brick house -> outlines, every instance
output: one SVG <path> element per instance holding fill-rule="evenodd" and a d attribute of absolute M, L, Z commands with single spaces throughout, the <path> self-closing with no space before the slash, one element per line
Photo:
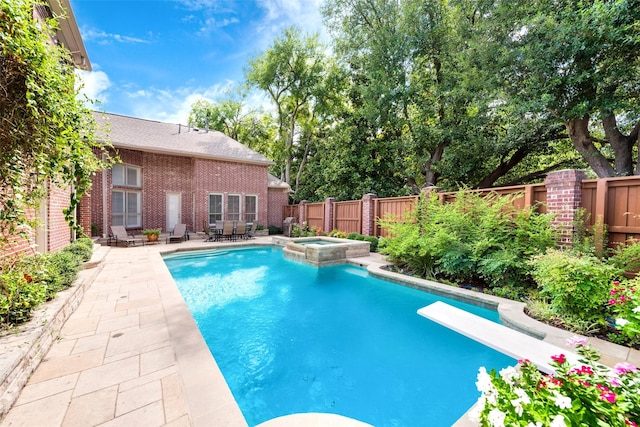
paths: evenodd
<path fill-rule="evenodd" d="M 159 228 L 164 231 L 171 230 L 176 223 L 185 223 L 189 232 L 197 232 L 219 220 L 243 220 L 255 222 L 264 226 L 282 226 L 282 206 L 287 205 L 290 187 L 267 172 L 273 162 L 221 132 L 197 129 L 181 125 L 110 114 L 95 113 L 94 117 L 100 126 L 108 130 L 105 136 L 117 151 L 121 162 L 94 176 L 91 194 L 82 202 L 86 209 L 80 209 L 81 225 L 92 228 L 95 234 L 108 234 L 111 225 L 124 225 L 129 231 L 136 232 L 146 228 Z M 85 216 L 90 210 L 90 225 Z"/>

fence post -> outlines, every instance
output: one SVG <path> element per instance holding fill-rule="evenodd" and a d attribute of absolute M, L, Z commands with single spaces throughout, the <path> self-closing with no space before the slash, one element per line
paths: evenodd
<path fill-rule="evenodd" d="M 299 210 L 298 215 L 299 213 L 298 223 L 301 224 L 307 221 L 307 203 L 309 203 L 305 200 L 301 200 L 299 203 Z"/>
<path fill-rule="evenodd" d="M 326 197 L 324 204 L 324 218 L 323 231 L 328 232 L 332 231 L 334 222 L 334 218 L 335 210 L 334 212 L 336 198 L 330 197 Z"/>
<path fill-rule="evenodd" d="M 361 221 L 362 227 L 362 234 L 366 236 L 374 236 L 376 224 L 375 223 L 375 208 L 374 206 L 377 195 L 372 193 L 368 193 L 362 196 L 362 216 Z"/>
<path fill-rule="evenodd" d="M 574 231 L 574 222 L 576 211 L 580 208 L 582 200 L 582 183 L 587 177 L 585 171 L 575 170 L 561 170 L 549 174 L 545 180 L 547 211 L 555 215 L 553 225 L 559 229 L 561 234 L 559 243 L 560 247 L 570 247 L 572 243 L 572 238 Z"/>

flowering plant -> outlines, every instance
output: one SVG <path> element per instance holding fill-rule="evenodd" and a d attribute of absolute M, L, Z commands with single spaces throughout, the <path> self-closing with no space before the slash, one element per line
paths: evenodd
<path fill-rule="evenodd" d="M 577 353 L 581 356 L 580 366 L 571 366 L 563 353 L 552 357 L 551 363 L 556 373 L 548 376 L 540 372 L 533 363 L 527 360 L 520 360 L 517 366 L 503 369 L 498 373 L 494 370 L 488 373 L 484 367 L 479 368 L 477 387 L 482 394 L 469 415 L 472 420 L 484 426 L 524 426 L 528 427 L 593 426 L 637 426 L 640 421 L 640 373 L 634 366 L 626 362 L 617 364 L 613 370 L 597 363 L 600 358 L 599 354 L 586 345 L 586 340 L 575 337 L 567 342 L 576 346 Z"/>
<path fill-rule="evenodd" d="M 609 306 L 613 309 L 616 320 L 616 326 L 625 334 L 632 339 L 640 336 L 640 298 L 636 290 L 638 287 L 638 281 L 634 280 L 623 284 L 617 281 L 613 281 L 613 286 L 610 292 Z"/>

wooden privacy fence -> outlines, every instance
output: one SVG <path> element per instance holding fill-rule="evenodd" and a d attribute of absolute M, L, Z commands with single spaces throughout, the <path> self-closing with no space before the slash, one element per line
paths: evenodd
<path fill-rule="evenodd" d="M 377 219 L 383 219 L 389 216 L 395 217 L 399 221 L 403 220 L 406 213 L 412 211 L 415 207 L 419 197 L 420 196 L 410 196 L 376 199 L 374 201 L 374 218 L 377 220 L 374 228 L 374 236 L 379 237 L 384 237 L 388 234 L 385 228 L 381 227 Z"/>
<path fill-rule="evenodd" d="M 321 203 L 311 203 L 306 205 L 307 210 L 306 221 L 309 227 L 315 227 L 318 229 L 324 229 L 325 213 L 325 203 L 323 202 Z"/>
<path fill-rule="evenodd" d="M 333 220 L 332 229 L 336 229 L 346 233 L 362 233 L 362 200 L 358 200 L 354 201 L 333 202 Z"/>
<path fill-rule="evenodd" d="M 299 218 L 299 205 L 285 205 L 287 206 L 283 206 L 283 212 L 282 216 L 283 218 L 292 217 Z"/>
<path fill-rule="evenodd" d="M 632 239 L 640 239 L 640 176 L 596 179 L 586 179 L 586 175 L 583 171 L 566 170 L 550 173 L 544 183 L 538 184 L 475 190 L 470 190 L 481 194 L 496 193 L 503 195 L 522 193 L 514 201 L 514 207 L 521 209 L 536 206 L 539 213 L 551 212 L 555 215 L 554 223 L 563 229 L 560 245 L 570 244 L 576 213 L 579 208 L 583 208 L 590 226 L 596 225 L 604 227 L 608 234 L 609 247 L 613 247 L 617 244 Z M 419 196 L 378 198 L 371 194 L 363 196 L 363 200 L 336 202 L 329 197 L 324 203 L 305 203 L 303 209 L 297 205 L 285 207 L 286 216 L 296 216 L 300 222 L 306 221 L 310 227 L 316 227 L 328 232 L 335 229 L 348 233 L 352 232 L 383 237 L 387 235 L 386 230 L 378 225 L 379 219 L 391 215 L 402 221 L 406 213 L 414 209 Z M 442 203 L 451 202 L 455 199 L 456 192 L 437 193 Z"/>
<path fill-rule="evenodd" d="M 587 214 L 590 225 L 606 226 L 606 230 L 610 247 L 614 247 L 623 242 L 640 238 L 640 177 L 636 176 L 626 177 L 588 180 L 582 181 L 582 206 Z"/>

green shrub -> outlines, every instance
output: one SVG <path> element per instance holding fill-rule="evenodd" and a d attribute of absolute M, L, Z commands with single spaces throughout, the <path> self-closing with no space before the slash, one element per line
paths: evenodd
<path fill-rule="evenodd" d="M 533 208 L 519 210 L 514 207 L 514 199 L 522 195 L 501 196 L 495 193 L 482 194 L 460 190 L 452 203 L 441 203 L 436 194 L 421 197 L 416 206 L 402 221 L 392 218 L 385 218 L 380 224 L 389 231 L 389 236 L 381 241 L 381 252 L 387 254 L 392 261 L 402 266 L 406 266 L 421 276 L 440 279 L 449 279 L 457 283 L 472 282 L 483 282 L 493 286 L 520 286 L 532 283 L 530 276 L 531 267 L 526 262 L 530 257 L 554 246 L 556 241 L 556 232 L 550 227 L 552 216 L 537 214 Z"/>
<path fill-rule="evenodd" d="M 378 238 L 374 236 L 362 236 L 364 237 L 364 241 L 366 241 L 370 243 L 370 251 L 373 252 L 377 252 L 378 248 Z"/>
<path fill-rule="evenodd" d="M 29 275 L 18 269 L 11 269 L 0 273 L 0 315 L 0 325 L 5 326 L 13 325 L 25 322 L 30 318 L 33 309 L 45 301 L 46 297 L 46 288 L 41 285 Z"/>
<path fill-rule="evenodd" d="M 268 227 L 268 234 L 271 235 L 278 235 L 283 233 L 283 232 L 282 228 L 275 226 L 271 225 L 269 226 Z"/>
<path fill-rule="evenodd" d="M 627 244 L 619 244 L 614 250 L 612 255 L 609 260 L 616 267 L 626 272 L 637 273 L 640 269 L 640 242 L 636 241 Z"/>
<path fill-rule="evenodd" d="M 74 241 L 64 248 L 63 247 L 62 251 L 69 252 L 80 257 L 81 261 L 85 262 L 90 260 L 93 252 L 93 240 L 85 238 L 81 238 Z"/>
<path fill-rule="evenodd" d="M 358 233 L 352 232 L 347 234 L 346 238 L 350 240 L 357 240 Z"/>
<path fill-rule="evenodd" d="M 604 316 L 611 283 L 621 273 L 619 269 L 603 262 L 595 256 L 586 254 L 577 254 L 573 252 L 550 249 L 544 254 L 534 258 L 529 262 L 533 267 L 533 276 L 536 282 L 541 289 L 541 295 L 549 300 L 556 313 L 590 321 Z"/>
<path fill-rule="evenodd" d="M 44 289 L 47 301 L 53 298 L 62 289 L 61 278 L 59 273 L 50 262 L 49 259 L 53 255 L 49 253 L 47 254 L 35 254 L 37 255 L 23 257 L 20 261 L 17 262 L 15 267 L 30 277 Z"/>
<path fill-rule="evenodd" d="M 81 258 L 70 251 L 62 250 L 49 255 L 47 264 L 49 268 L 57 273 L 59 277 L 59 285 L 61 290 L 72 285 L 76 278 L 81 266 Z"/>

